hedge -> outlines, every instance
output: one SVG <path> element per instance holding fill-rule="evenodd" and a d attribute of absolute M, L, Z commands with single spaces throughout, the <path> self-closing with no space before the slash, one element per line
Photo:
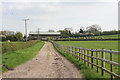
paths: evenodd
<path fill-rule="evenodd" d="M 6 53 L 7 52 L 15 51 L 21 49 L 27 48 L 30 47 L 35 44 L 39 42 L 40 41 L 36 40 L 35 41 L 21 42 L 6 42 L 2 43 L 2 54 Z"/>

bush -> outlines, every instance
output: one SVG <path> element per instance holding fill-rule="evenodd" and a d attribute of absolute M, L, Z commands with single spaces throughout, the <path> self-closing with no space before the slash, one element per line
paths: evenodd
<path fill-rule="evenodd" d="M 40 41 L 36 40 L 35 41 L 21 42 L 13 42 L 7 43 L 9 42 L 2 43 L 2 54 L 8 52 L 15 51 L 21 49 L 27 48 L 32 46 L 38 42 Z"/>
<path fill-rule="evenodd" d="M 16 36 L 17 40 L 20 41 L 23 39 L 23 34 L 21 32 L 17 32 L 15 36 Z"/>

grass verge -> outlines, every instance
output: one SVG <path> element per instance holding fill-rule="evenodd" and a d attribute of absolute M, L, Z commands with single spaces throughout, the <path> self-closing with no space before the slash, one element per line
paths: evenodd
<path fill-rule="evenodd" d="M 40 42 L 39 42 L 31 47 L 19 50 L 11 52 L 8 52 L 4 54 L 2 54 L 2 64 L 6 65 L 11 68 L 14 68 L 18 65 L 22 64 L 31 59 L 35 56 L 42 47 L 44 44 L 44 42 L 42 41 Z M 2 67 L 2 72 L 9 71 L 4 67 Z"/>
<path fill-rule="evenodd" d="M 62 55 L 65 57 L 77 67 L 81 72 L 85 78 L 87 80 L 106 80 L 104 76 L 101 76 L 101 74 L 96 72 L 96 70 L 94 69 L 92 69 L 85 64 L 84 64 L 80 61 L 77 59 L 73 58 L 73 56 L 60 50 L 57 46 L 56 48 L 56 45 L 53 43 L 54 48 Z"/>
<path fill-rule="evenodd" d="M 2 43 L 2 54 L 9 52 L 17 51 L 18 50 L 27 48 L 32 46 L 39 42 L 39 40 L 30 40 L 32 41 L 22 42 L 23 41 L 19 42 L 20 41 L 12 42 L 4 42 L 0 43 L 1 45 Z"/>

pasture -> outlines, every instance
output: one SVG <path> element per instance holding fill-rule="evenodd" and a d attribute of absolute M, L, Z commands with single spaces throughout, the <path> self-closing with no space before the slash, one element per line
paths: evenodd
<path fill-rule="evenodd" d="M 99 38 L 110 39 L 118 39 L 119 37 L 118 36 L 120 35 L 116 34 L 114 35 L 108 35 L 96 36 L 93 37 Z"/>
<path fill-rule="evenodd" d="M 118 41 L 56 41 L 56 43 L 58 43 L 60 45 L 67 46 L 71 46 L 84 48 L 91 49 L 93 48 L 95 50 L 96 49 L 100 49 L 105 48 L 103 49 L 110 50 L 111 49 L 115 51 L 118 51 Z M 120 63 L 118 59 L 119 59 L 119 56 L 115 54 L 113 54 L 113 61 L 117 63 Z M 114 73 L 119 74 L 118 67 L 117 66 L 113 66 Z M 110 60 L 110 54 L 109 53 L 105 53 L 105 58 L 106 60 Z M 105 68 L 109 70 L 110 70 L 110 64 L 106 63 L 105 64 Z M 108 78 L 110 78 L 110 75 L 107 73 L 105 73 L 105 77 Z M 101 53 L 98 53 L 98 56 L 101 57 Z M 94 58 L 96 56 L 95 52 L 94 54 Z M 96 60 L 94 60 L 95 65 L 96 64 Z M 101 62 L 99 62 L 99 65 L 101 65 Z M 91 53 L 90 54 L 91 56 Z"/>
<path fill-rule="evenodd" d="M 55 42 L 61 45 L 68 46 L 73 46 L 78 47 L 92 49 L 90 48 L 96 49 L 100 49 L 105 48 L 103 49 L 110 50 L 111 49 L 115 51 L 118 51 L 118 41 L 57 41 Z"/>

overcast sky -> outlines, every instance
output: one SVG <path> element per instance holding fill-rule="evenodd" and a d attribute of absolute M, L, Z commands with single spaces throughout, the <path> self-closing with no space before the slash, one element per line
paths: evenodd
<path fill-rule="evenodd" d="M 41 31 L 46 31 L 50 29 L 52 29 L 56 31 L 59 30 L 61 30 L 67 27 L 73 28 L 74 31 L 78 31 L 81 26 L 85 27 L 89 26 L 93 24 L 97 24 L 100 25 L 103 31 L 113 30 L 117 30 L 118 28 L 118 0 L 50 0 L 28 0 L 5 0 L 7 1 L 2 1 L 2 12 L 0 8 L 0 13 L 2 13 L 2 30 L 20 31 L 21 32 L 24 34 L 24 23 L 22 20 L 22 19 L 27 18 L 29 18 L 29 21 L 27 23 L 28 28 L 28 32 L 35 31 L 38 29 L 36 28 L 40 28 Z M 1 23 L 1 19 L 0 21 Z"/>

